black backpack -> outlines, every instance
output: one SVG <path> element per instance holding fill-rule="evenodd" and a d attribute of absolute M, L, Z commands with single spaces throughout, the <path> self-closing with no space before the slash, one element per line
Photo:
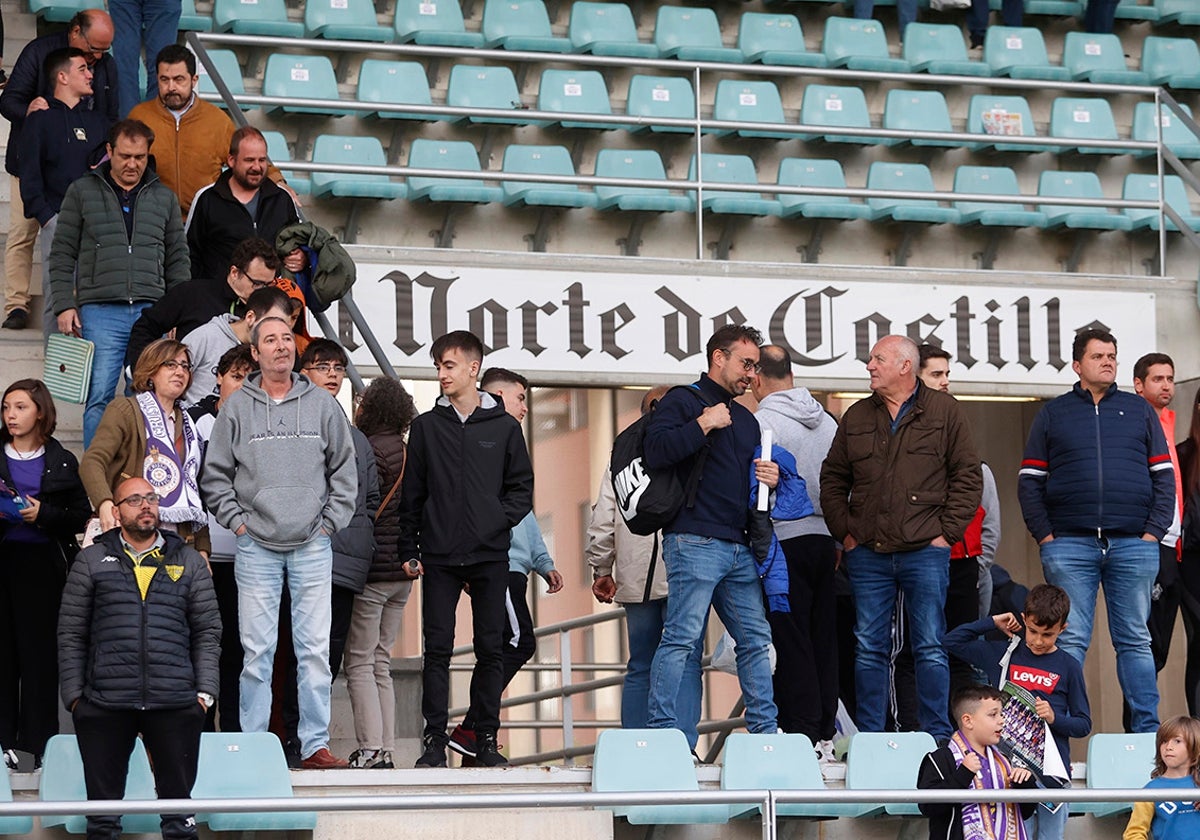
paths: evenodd
<path fill-rule="evenodd" d="M 610 475 L 618 510 L 630 532 L 643 536 L 653 534 L 672 522 L 681 508 L 694 506 L 701 473 L 709 451 L 709 440 L 696 456 L 685 486 L 681 483 L 675 465 L 651 469 L 645 466 L 643 458 L 644 435 L 656 408 L 652 409 L 619 434 L 615 440 L 610 459 Z M 677 386 L 669 391 L 686 390 L 707 408 L 709 404 L 695 386 Z"/>

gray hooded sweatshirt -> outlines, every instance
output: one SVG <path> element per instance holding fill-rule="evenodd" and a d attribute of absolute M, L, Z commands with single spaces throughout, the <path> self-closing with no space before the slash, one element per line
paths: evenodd
<path fill-rule="evenodd" d="M 244 525 L 255 542 L 275 551 L 288 551 L 312 539 L 322 528 L 331 535 L 349 524 L 355 509 L 357 486 L 355 458 L 349 423 L 341 407 L 330 393 L 293 373 L 290 392 L 279 402 L 270 399 L 261 387 L 261 372 L 255 372 L 224 404 L 214 424 L 200 483 L 205 502 L 220 524 L 235 532 Z"/>
<path fill-rule="evenodd" d="M 232 330 L 230 324 L 239 319 L 231 314 L 223 312 L 189 333 L 183 340 L 189 351 L 192 363 L 191 381 L 184 397 L 184 404 L 188 406 L 194 405 L 207 396 L 217 392 L 217 367 L 221 357 L 225 352 L 239 344 L 239 340 Z"/>
<path fill-rule="evenodd" d="M 837 426 L 836 422 L 816 400 L 806 388 L 798 387 L 769 394 L 760 402 L 756 416 L 761 428 L 773 430 L 773 444 L 789 451 L 795 458 L 799 475 L 805 480 L 807 492 L 813 505 L 814 515 L 792 521 L 778 521 L 774 523 L 776 536 L 781 540 L 810 534 L 830 535 L 820 504 L 820 476 L 821 466 L 830 448 Z"/>

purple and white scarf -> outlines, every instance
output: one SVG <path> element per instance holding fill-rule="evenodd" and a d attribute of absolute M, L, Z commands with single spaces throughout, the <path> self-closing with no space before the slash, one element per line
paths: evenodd
<path fill-rule="evenodd" d="M 1018 805 L 1014 803 L 979 803 L 963 803 L 961 813 L 964 840 L 1027 840 Z M 994 748 L 987 746 L 981 758 L 981 769 L 973 778 L 972 785 L 973 789 L 1003 789 L 1009 787 L 1012 769 L 1007 760 Z M 961 765 L 966 753 L 974 751 L 961 731 L 956 731 L 948 745 L 957 766 Z"/>
<path fill-rule="evenodd" d="M 164 523 L 192 523 L 199 527 L 207 524 L 207 516 L 203 509 L 197 479 L 200 462 L 200 441 L 187 413 L 181 412 L 183 450 L 182 454 L 176 452 L 175 441 L 170 433 L 166 416 L 154 395 L 149 392 L 141 392 L 136 398 L 143 417 L 146 431 L 146 450 L 142 475 L 160 497 L 159 516 Z"/>

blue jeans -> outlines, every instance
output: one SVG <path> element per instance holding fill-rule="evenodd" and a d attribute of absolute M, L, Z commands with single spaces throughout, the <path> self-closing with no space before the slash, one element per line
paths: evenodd
<path fill-rule="evenodd" d="M 972 44 L 978 43 L 982 44 L 989 24 L 990 8 L 988 0 L 972 0 L 972 6 L 967 12 L 967 28 L 970 35 Z M 1013 27 L 1019 27 L 1023 25 L 1024 0 L 1003 0 L 1001 11 L 1001 21 L 1004 26 Z"/>
<path fill-rule="evenodd" d="M 917 0 L 897 0 L 897 10 L 900 38 L 902 42 L 907 25 L 915 21 L 917 16 Z M 854 17 L 861 19 L 872 19 L 874 10 L 874 0 L 854 0 Z"/>
<path fill-rule="evenodd" d="M 641 603 L 624 603 L 629 653 L 625 679 L 622 691 L 621 724 L 623 728 L 632 729 L 646 728 L 649 710 L 650 671 L 655 652 L 660 642 L 667 613 L 667 599 L 659 599 Z M 676 720 L 693 750 L 699 741 L 697 728 L 701 712 L 702 681 L 701 668 L 704 632 L 702 632 L 685 663 L 682 680 L 676 699 Z"/>
<path fill-rule="evenodd" d="M 1159 547 L 1157 543 L 1134 537 L 1107 538 L 1063 536 L 1039 546 L 1045 580 L 1064 589 L 1071 601 L 1068 623 L 1056 644 L 1083 664 L 1092 635 L 1098 587 L 1103 585 L 1111 638 L 1116 654 L 1117 676 L 1131 713 L 1130 724 L 1134 732 L 1155 732 L 1158 726 L 1158 695 L 1155 666 L 1148 627 L 1152 589 L 1159 570 Z"/>
<path fill-rule="evenodd" d="M 1063 840 L 1070 809 L 1070 803 L 1050 803 L 1050 807 L 1043 803 L 1039 803 L 1033 815 L 1024 820 L 1025 827 L 1028 840 Z M 1051 810 L 1057 804 L 1057 810 Z"/>
<path fill-rule="evenodd" d="M 89 445 L 109 402 L 113 399 L 123 366 L 130 332 L 143 310 L 152 305 L 147 300 L 133 303 L 107 303 L 85 304 L 79 308 L 82 337 L 94 343 L 93 368 L 83 418 L 83 441 L 85 449 Z"/>
<path fill-rule="evenodd" d="M 155 60 L 158 53 L 165 46 L 176 43 L 181 12 L 181 3 L 175 0 L 110 0 L 108 6 L 114 29 L 113 54 L 117 70 L 119 110 L 123 119 L 136 104 L 157 93 L 156 70 Z M 145 62 L 148 84 L 145 92 L 139 89 L 139 66 L 143 44 L 145 48 Z"/>
<path fill-rule="evenodd" d="M 736 663 L 745 706 L 746 728 L 753 733 L 774 733 L 778 730 L 768 649 L 772 637 L 763 606 L 763 593 L 749 545 L 691 534 L 663 534 L 663 555 L 670 593 L 662 636 L 650 670 L 649 728 L 680 728 L 677 698 L 689 657 L 693 655 L 697 640 L 701 640 L 711 605 L 736 643 Z"/>
<path fill-rule="evenodd" d="M 931 546 L 911 551 L 880 554 L 860 545 L 848 552 L 845 559 L 856 605 L 856 655 L 855 664 L 857 724 L 862 731 L 884 731 L 889 681 L 892 617 L 898 589 L 903 592 L 908 613 L 918 697 L 918 720 L 921 728 L 941 743 L 953 734 L 948 721 L 949 670 L 948 657 L 941 641 L 945 631 L 944 605 L 949 579 L 949 549 Z"/>
<path fill-rule="evenodd" d="M 244 651 L 244 663 L 240 681 L 240 721 L 243 731 L 268 731 L 272 700 L 271 683 L 278 633 L 281 592 L 286 578 L 291 600 L 292 637 L 297 664 L 299 723 L 297 732 L 303 759 L 328 745 L 332 678 L 329 661 L 329 642 L 332 613 L 332 554 L 330 537 L 319 533 L 302 547 L 287 551 L 277 551 L 264 547 L 245 534 L 237 538 L 235 572 L 239 596 L 240 637 Z"/>

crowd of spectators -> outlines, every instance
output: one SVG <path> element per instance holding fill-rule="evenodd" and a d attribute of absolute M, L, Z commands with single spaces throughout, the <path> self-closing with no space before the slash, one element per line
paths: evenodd
<path fill-rule="evenodd" d="M 971 49 L 983 47 L 993 7 L 988 0 L 956 0 L 956 2 L 943 2 L 940 9 L 966 9 L 965 22 Z M 1080 21 L 1083 31 L 1091 33 L 1112 33 L 1118 0 L 1085 0 L 1084 14 Z M 1021 27 L 1024 22 L 1024 0 L 1003 0 L 999 8 L 999 19 L 1005 27 Z M 898 28 L 902 42 L 907 25 L 917 20 L 918 8 L 917 0 L 896 0 Z M 875 0 L 853 0 L 853 13 L 856 18 L 871 19 L 875 14 Z"/>

